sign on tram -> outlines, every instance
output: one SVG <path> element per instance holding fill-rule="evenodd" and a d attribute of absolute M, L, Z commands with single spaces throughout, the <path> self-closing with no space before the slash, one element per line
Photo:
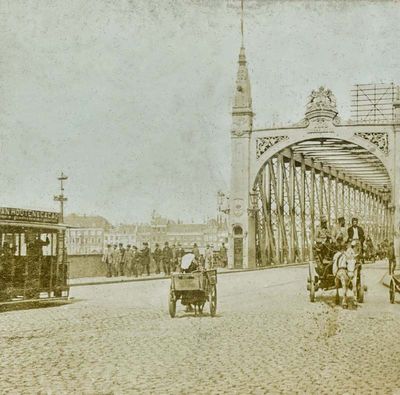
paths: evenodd
<path fill-rule="evenodd" d="M 53 212 L 34 210 L 16 208 L 0 207 L 0 220 L 4 220 L 24 222 L 38 223 L 57 224 L 59 221 L 59 213 Z"/>

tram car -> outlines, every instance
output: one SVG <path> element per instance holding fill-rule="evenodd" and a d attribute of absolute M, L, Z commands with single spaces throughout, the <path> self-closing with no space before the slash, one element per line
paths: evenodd
<path fill-rule="evenodd" d="M 8 304 L 14 302 L 30 300 L 39 300 L 61 298 L 68 298 L 69 294 L 67 257 L 65 245 L 65 236 L 66 226 L 59 223 L 59 213 L 43 211 L 0 207 L 0 304 Z"/>

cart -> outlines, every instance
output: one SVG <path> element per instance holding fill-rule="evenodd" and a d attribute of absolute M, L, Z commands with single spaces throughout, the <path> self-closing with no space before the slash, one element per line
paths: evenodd
<path fill-rule="evenodd" d="M 216 314 L 217 304 L 217 290 L 216 286 L 217 282 L 217 272 L 214 268 L 213 270 L 201 270 L 188 273 L 171 273 L 171 284 L 169 294 L 169 313 L 172 319 L 174 318 L 176 313 L 176 304 L 179 299 L 184 306 L 194 305 L 195 309 L 195 314 L 197 313 L 196 308 L 198 308 L 199 313 L 202 313 L 205 302 L 209 301 L 210 314 L 213 318 Z"/>
<path fill-rule="evenodd" d="M 335 277 L 332 272 L 332 262 L 325 260 L 321 266 L 323 269 L 318 274 L 316 268 L 316 261 L 309 261 L 309 271 L 307 281 L 307 289 L 309 292 L 309 298 L 311 302 L 315 302 L 315 295 L 318 290 L 331 290 L 336 289 L 335 282 Z M 356 287 L 355 293 L 357 302 L 362 303 L 364 302 L 364 292 L 367 291 L 367 287 L 362 284 L 362 280 L 361 269 L 362 265 L 359 261 L 356 266 L 355 274 L 356 278 L 355 288 Z M 335 303 L 338 303 L 337 299 Z"/>

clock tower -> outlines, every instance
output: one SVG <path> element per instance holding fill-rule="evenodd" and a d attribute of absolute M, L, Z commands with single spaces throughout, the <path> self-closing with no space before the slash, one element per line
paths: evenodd
<path fill-rule="evenodd" d="M 252 131 L 253 117 L 251 91 L 244 46 L 242 45 L 239 56 L 239 66 L 237 76 L 232 112 L 231 147 L 231 167 L 229 229 L 229 250 L 228 257 L 229 267 L 234 268 L 249 268 L 255 266 L 255 252 L 253 251 L 255 233 L 254 220 L 249 214 L 250 202 L 249 190 L 252 188 L 249 186 L 250 172 L 250 139 Z"/>

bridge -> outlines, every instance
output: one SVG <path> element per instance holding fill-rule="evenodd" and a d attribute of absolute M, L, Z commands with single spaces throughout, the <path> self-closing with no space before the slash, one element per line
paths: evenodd
<path fill-rule="evenodd" d="M 322 215 L 327 218 L 328 226 L 333 227 L 339 217 L 344 217 L 348 227 L 352 217 L 358 217 L 359 223 L 376 244 L 385 239 L 393 240 L 398 261 L 400 252 L 400 89 L 392 84 L 357 86 L 353 92 L 353 121 L 343 121 L 338 114 L 335 96 L 329 89 L 322 87 L 312 91 L 307 103 L 304 118 L 297 123 L 285 126 L 257 129 L 253 127 L 253 113 L 250 81 L 244 47 L 241 47 L 239 57 L 239 62 L 232 114 L 231 147 L 231 177 L 229 198 L 226 203 L 229 220 L 229 267 L 234 268 L 251 268 L 257 266 L 306 262 L 312 259 L 316 228 Z"/>

